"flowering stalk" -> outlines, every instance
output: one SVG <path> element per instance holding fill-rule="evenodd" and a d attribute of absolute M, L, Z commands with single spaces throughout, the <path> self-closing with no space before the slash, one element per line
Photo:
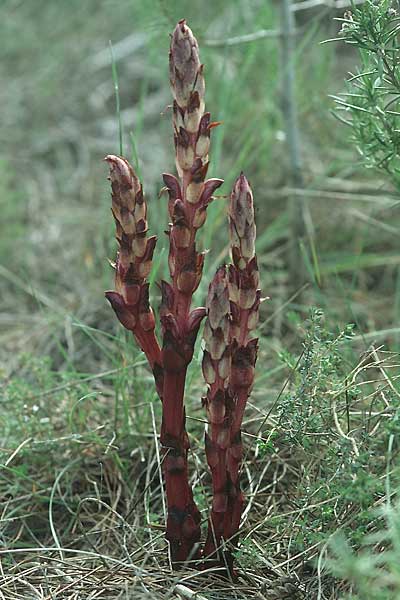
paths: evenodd
<path fill-rule="evenodd" d="M 235 183 L 231 196 L 229 215 L 232 260 L 233 264 L 229 265 L 227 278 L 225 268 L 218 270 L 209 290 L 207 307 L 208 311 L 204 334 L 206 346 L 203 362 L 203 374 L 209 386 L 205 401 L 210 427 L 210 435 L 206 435 L 206 451 L 213 482 L 213 502 L 205 551 L 205 556 L 217 559 L 233 574 L 233 557 L 228 545 L 235 546 L 243 505 L 243 495 L 240 487 L 239 469 L 242 458 L 241 428 L 245 407 L 253 385 L 258 339 L 251 339 L 251 333 L 257 324 L 260 300 L 259 277 L 254 245 L 256 233 L 252 192 L 247 180 L 242 173 Z M 221 547 L 228 543 L 224 552 Z"/>
<path fill-rule="evenodd" d="M 112 206 L 119 249 L 115 266 L 115 291 L 106 292 L 106 296 L 123 326 L 131 331 L 147 358 L 154 375 L 157 391 L 162 401 L 161 443 L 168 510 L 166 533 L 174 564 L 200 557 L 200 514 L 195 504 L 188 478 L 188 458 L 189 442 L 185 426 L 184 392 L 187 369 L 192 359 L 196 338 L 202 320 L 207 313 L 205 329 L 206 350 L 203 361 L 203 374 L 209 386 L 205 402 L 210 425 L 206 438 L 206 455 L 212 474 L 214 496 L 205 551 L 206 556 L 217 555 L 222 542 L 236 539 L 243 502 L 238 475 L 242 451 L 240 429 L 246 400 L 251 390 L 258 341 L 250 339 L 250 332 L 256 325 L 259 301 L 257 261 L 254 252 L 255 225 L 251 190 L 243 174 L 238 180 L 232 193 L 230 215 L 233 265 L 218 270 L 210 286 L 206 308 L 191 309 L 192 297 L 202 278 L 204 255 L 196 250 L 196 234 L 206 221 L 206 213 L 214 192 L 222 183 L 221 179 L 206 180 L 211 129 L 217 125 L 210 120 L 210 113 L 205 112 L 203 67 L 200 62 L 197 41 L 183 19 L 177 25 L 172 35 L 169 58 L 173 108 L 175 155 L 178 177 L 168 174 L 162 175 L 169 198 L 169 263 L 170 282 L 162 281 L 160 316 L 162 335 L 161 348 L 156 338 L 154 315 L 149 303 L 149 285 L 147 281 L 157 237 L 147 237 L 147 210 L 140 181 L 126 159 L 112 155 L 107 156 L 112 187 Z M 217 559 L 227 561 L 232 573 L 232 555 L 229 551 Z"/>
<path fill-rule="evenodd" d="M 184 21 L 179 21 L 172 36 L 170 51 L 170 81 L 174 99 L 173 106 L 174 137 L 178 178 L 168 174 L 163 175 L 169 198 L 168 208 L 171 221 L 169 228 L 169 269 L 172 283 L 161 281 L 162 300 L 160 314 L 163 338 L 161 350 L 154 334 L 154 316 L 149 306 L 147 277 L 150 269 L 156 237 L 146 239 L 146 209 L 140 183 L 126 160 L 115 156 L 108 156 L 113 192 L 113 212 L 117 227 L 117 239 L 120 247 L 116 267 L 116 291 L 106 294 L 122 324 L 133 332 L 139 345 L 146 355 L 155 377 L 158 392 L 163 401 L 163 412 L 160 441 L 163 447 L 163 466 L 166 488 L 168 511 L 166 536 L 169 541 L 173 562 L 180 562 L 199 555 L 196 545 L 200 538 L 200 514 L 195 505 L 188 479 L 187 458 L 189 443 L 185 427 L 184 391 L 187 368 L 192 358 L 198 329 L 205 314 L 205 308 L 191 309 L 192 295 L 200 283 L 205 255 L 197 252 L 195 242 L 197 230 L 205 223 L 207 206 L 211 202 L 213 193 L 223 182 L 219 179 L 205 180 L 208 168 L 208 154 L 211 130 L 216 124 L 210 122 L 210 113 L 204 113 L 204 87 L 203 67 L 200 62 L 197 42 Z"/>
<path fill-rule="evenodd" d="M 205 436 L 205 444 L 207 460 L 212 474 L 213 500 L 209 523 L 208 535 L 205 547 L 205 556 L 217 558 L 217 553 L 222 560 L 222 551 L 218 550 L 224 540 L 229 539 L 230 535 L 230 528 L 227 516 L 230 495 L 232 488 L 227 467 L 227 452 L 230 445 L 230 430 L 232 423 L 234 411 L 233 399 L 229 389 L 229 380 L 231 372 L 231 323 L 227 273 L 225 265 L 218 269 L 210 285 L 207 300 L 207 316 L 204 331 L 205 348 L 202 365 L 204 378 L 209 387 L 206 396 L 203 400 L 207 413 L 209 428 Z"/>
<path fill-rule="evenodd" d="M 243 495 L 240 488 L 239 469 L 242 458 L 241 426 L 247 401 L 253 387 L 255 366 L 258 348 L 258 338 L 252 338 L 252 331 L 257 327 L 261 294 L 259 287 L 259 274 L 255 249 L 256 230 L 254 214 L 253 195 L 248 181 L 242 172 L 236 181 L 231 194 L 229 213 L 232 264 L 229 267 L 229 294 L 231 309 L 231 319 L 232 361 L 230 383 L 230 392 L 234 399 L 235 408 L 231 428 L 228 469 L 230 479 L 235 490 L 231 495 L 229 508 L 231 529 L 229 539 L 235 544 L 243 505 Z"/>
<path fill-rule="evenodd" d="M 176 162 L 179 179 L 164 173 L 163 178 L 169 194 L 168 208 L 171 220 L 169 227 L 169 269 L 172 283 L 162 282 L 161 320 L 163 333 L 162 358 L 164 373 L 163 396 L 163 415 L 160 440 L 164 448 L 165 458 L 163 462 L 168 504 L 167 538 L 170 542 L 172 559 L 176 561 L 185 561 L 190 555 L 199 556 L 194 547 L 200 538 L 200 515 L 194 503 L 191 489 L 188 483 L 187 468 L 188 439 L 185 428 L 184 391 L 187 368 L 192 359 L 195 341 L 201 321 L 206 313 L 204 307 L 190 311 L 192 296 L 201 281 L 205 253 L 197 253 L 195 242 L 196 232 L 206 221 L 206 210 L 214 191 L 223 181 L 219 179 L 205 180 L 208 167 L 208 155 L 211 129 L 210 114 L 204 112 L 204 87 L 203 67 L 200 62 L 197 41 L 183 19 L 177 25 L 172 36 L 169 59 L 171 88 L 174 99 L 173 106 L 173 119 Z"/>
<path fill-rule="evenodd" d="M 112 192 L 112 211 L 116 226 L 116 237 L 119 247 L 115 268 L 115 291 L 107 291 L 105 295 L 123 326 L 132 332 L 139 346 L 145 354 L 153 372 L 158 393 L 162 397 L 163 380 L 161 362 L 161 350 L 155 334 L 155 321 L 153 312 L 149 304 L 149 286 L 147 279 L 151 269 L 153 254 L 157 240 L 156 236 L 147 237 L 147 207 L 143 194 L 142 185 L 127 160 L 121 157 L 109 154 L 105 159 L 109 163 Z"/>

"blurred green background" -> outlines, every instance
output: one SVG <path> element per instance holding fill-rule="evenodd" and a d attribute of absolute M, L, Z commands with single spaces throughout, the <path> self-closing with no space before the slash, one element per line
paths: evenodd
<path fill-rule="evenodd" d="M 213 132 L 210 174 L 226 179 L 221 194 L 227 194 L 237 173 L 244 169 L 254 188 L 259 236 L 258 244 L 264 291 L 271 299 L 264 307 L 264 318 L 279 313 L 262 329 L 275 347 L 291 342 L 292 324 L 285 316 L 293 309 L 302 317 L 313 303 L 323 307 L 334 322 L 355 322 L 364 333 L 391 329 L 398 316 L 399 283 L 393 201 L 375 178 L 359 168 L 357 154 L 348 141 L 346 129 L 329 114 L 333 104 L 328 95 L 343 90 L 343 79 L 356 60 L 345 45 L 319 45 L 320 41 L 335 35 L 340 26 L 332 19 L 343 12 L 322 6 L 296 13 L 298 31 L 293 59 L 296 73 L 296 102 L 299 115 L 303 169 L 307 198 L 307 233 L 296 242 L 309 286 L 299 301 L 286 304 L 293 292 L 287 262 L 287 247 L 292 235 L 287 204 L 289 173 L 285 120 L 282 111 L 282 63 L 278 36 L 226 46 L 228 38 L 280 27 L 279 2 L 250 0 L 199 2 L 149 0 L 22 1 L 4 0 L 1 5 L 1 98 L 0 193 L 1 218 L 0 247 L 1 357 L 7 374 L 16 369 L 21 351 L 51 355 L 55 368 L 64 368 L 69 363 L 91 370 L 94 361 L 104 359 L 89 341 L 86 327 L 119 334 L 119 326 L 102 296 L 114 278 L 106 260 L 116 255 L 106 168 L 102 161 L 105 154 L 118 152 L 118 128 L 109 44 L 111 40 L 118 74 L 125 156 L 131 158 L 142 176 L 150 208 L 150 226 L 159 236 L 158 249 L 165 248 L 166 198 L 158 199 L 162 171 L 174 170 L 167 61 L 169 34 L 179 18 L 185 17 L 198 38 L 206 67 L 207 105 L 214 119 L 224 123 Z M 214 204 L 199 243 L 210 250 L 204 283 L 197 296 L 204 296 L 209 273 L 226 257 L 225 199 Z M 160 277 L 165 267 L 165 252 L 154 276 Z M 391 341 L 397 343 L 397 334 L 391 334 Z"/>

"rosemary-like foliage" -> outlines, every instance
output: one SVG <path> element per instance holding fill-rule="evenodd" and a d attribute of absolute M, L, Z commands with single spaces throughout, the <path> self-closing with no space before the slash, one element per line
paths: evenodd
<path fill-rule="evenodd" d="M 391 0 L 367 1 L 359 7 L 353 4 L 352 9 L 344 14 L 339 38 L 356 47 L 359 51 L 360 65 L 355 73 L 350 73 L 346 83 L 348 90 L 344 93 L 334 97 L 336 104 L 334 115 L 351 128 L 351 137 L 366 167 L 377 169 L 385 173 L 398 190 L 400 189 L 400 53 L 399 37 L 400 27 L 399 4 Z"/>

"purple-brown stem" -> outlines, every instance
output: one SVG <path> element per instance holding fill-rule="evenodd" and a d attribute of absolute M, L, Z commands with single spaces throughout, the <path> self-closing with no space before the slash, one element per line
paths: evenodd
<path fill-rule="evenodd" d="M 208 167 L 208 155 L 211 127 L 210 114 L 204 112 L 204 86 L 203 67 L 200 62 L 197 41 L 183 19 L 177 25 L 172 36 L 169 56 L 171 89 L 173 94 L 173 115 L 174 137 L 178 178 L 166 173 L 163 177 L 169 196 L 168 208 L 171 221 L 169 228 L 169 255 L 168 259 L 171 283 L 161 282 L 162 296 L 161 319 L 163 333 L 162 360 L 164 377 L 163 390 L 163 416 L 161 432 L 161 443 L 164 449 L 164 473 L 166 484 L 168 509 L 167 532 L 173 562 L 186 561 L 189 557 L 197 558 L 200 551 L 194 546 L 200 539 L 200 513 L 195 505 L 188 480 L 187 457 L 189 446 L 185 425 L 184 393 L 187 368 L 192 359 L 198 329 L 205 314 L 204 307 L 191 311 L 192 297 L 201 280 L 205 254 L 197 252 L 195 241 L 197 230 L 205 223 L 207 206 L 211 202 L 213 192 L 223 181 L 218 179 L 205 180 Z"/>

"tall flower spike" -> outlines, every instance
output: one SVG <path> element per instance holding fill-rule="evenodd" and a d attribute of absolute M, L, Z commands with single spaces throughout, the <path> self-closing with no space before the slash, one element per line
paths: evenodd
<path fill-rule="evenodd" d="M 204 114 L 204 100 L 205 86 L 203 74 L 203 67 L 200 62 L 198 44 L 190 28 L 186 26 L 186 21 L 182 20 L 177 25 L 172 36 L 169 59 L 171 88 L 174 99 L 173 108 L 173 119 L 175 132 L 176 160 L 178 173 L 181 178 L 185 171 L 190 171 L 196 162 L 196 171 L 200 171 L 207 160 L 210 136 L 210 131 L 208 127 L 210 119 L 209 113 Z M 193 186 L 193 196 L 196 197 L 195 189 L 199 192 L 200 186 Z M 188 194 L 191 199 L 192 194 Z"/>
<path fill-rule="evenodd" d="M 256 229 L 254 211 L 253 196 L 250 184 L 242 172 L 235 183 L 231 194 L 229 212 L 229 221 L 232 263 L 229 268 L 229 291 L 233 319 L 232 326 L 232 338 L 237 341 L 238 346 L 245 346 L 249 340 L 250 333 L 258 324 L 258 310 L 260 302 L 259 274 L 255 249 Z"/>
<path fill-rule="evenodd" d="M 206 221 L 206 210 L 214 192 L 224 181 L 217 179 L 205 180 L 208 167 L 208 156 L 211 129 L 216 124 L 210 123 L 210 113 L 205 113 L 203 67 L 200 62 L 198 44 L 185 20 L 181 20 L 177 25 L 172 35 L 169 58 L 171 90 L 174 98 L 173 107 L 173 119 L 176 165 L 180 182 L 172 175 L 164 174 L 164 181 L 169 192 L 169 210 L 171 219 L 170 237 L 169 267 L 175 290 L 174 307 L 177 312 L 188 314 L 192 295 L 199 285 L 203 270 L 204 257 L 196 251 L 195 240 L 196 232 Z"/>
<path fill-rule="evenodd" d="M 236 490 L 230 510 L 231 514 L 231 527 L 230 538 L 236 544 L 243 504 L 243 495 L 240 488 L 239 471 L 242 455 L 241 427 L 247 400 L 253 387 L 255 366 L 258 348 L 258 338 L 251 338 L 252 331 L 256 328 L 258 322 L 260 298 L 261 292 L 259 288 L 259 274 L 255 249 L 256 230 L 252 189 L 246 178 L 242 172 L 234 184 L 230 199 L 229 216 L 232 264 L 229 268 L 229 291 L 232 318 L 231 325 L 232 351 L 232 363 L 230 383 L 230 390 L 235 404 L 234 417 L 231 424 L 230 449 L 230 458 L 227 467 L 231 480 Z"/>
<path fill-rule="evenodd" d="M 119 247 L 115 268 L 115 291 L 109 291 L 105 294 L 122 325 L 133 333 L 140 347 L 144 352 L 153 371 L 159 394 L 162 395 L 162 382 L 161 351 L 155 335 L 155 322 L 153 312 L 149 304 L 149 287 L 147 279 L 151 269 L 153 252 L 156 244 L 156 236 L 147 237 L 147 207 L 145 202 L 141 183 L 127 160 L 121 157 L 109 154 L 105 159 L 109 165 L 112 190 L 112 211 L 116 226 L 116 237 Z"/>
<path fill-rule="evenodd" d="M 223 181 L 218 179 L 205 180 L 208 166 L 208 155 L 211 127 L 209 113 L 204 113 L 204 87 L 203 68 L 200 62 L 197 41 L 183 19 L 177 25 L 172 35 L 169 58 L 171 87 L 173 96 L 173 120 L 176 163 L 179 179 L 167 173 L 163 176 L 169 195 L 168 207 L 171 221 L 169 228 L 169 254 L 168 261 L 172 285 L 162 282 L 161 322 L 163 334 L 162 357 L 164 377 L 163 392 L 163 415 L 160 439 L 165 457 L 163 465 L 167 494 L 168 511 L 167 532 L 173 562 L 179 562 L 200 556 L 196 545 L 200 538 L 200 514 L 196 508 L 188 481 L 187 459 L 189 444 L 185 427 L 184 391 L 187 368 L 192 359 L 195 341 L 201 321 L 205 314 L 205 308 L 191 309 L 192 297 L 201 280 L 205 254 L 197 252 L 195 241 L 197 230 L 205 223 L 207 206 L 211 202 L 213 192 Z"/>
<path fill-rule="evenodd" d="M 209 426 L 208 431 L 205 435 L 205 442 L 206 454 L 212 477 L 213 497 L 212 506 L 209 522 L 208 535 L 204 552 L 206 557 L 211 558 L 212 563 L 218 562 L 231 564 L 231 555 L 223 551 L 224 543 L 230 537 L 229 516 L 227 512 L 231 503 L 230 494 L 236 490 L 231 483 L 227 467 L 227 454 L 230 444 L 230 430 L 232 422 L 234 406 L 228 385 L 231 371 L 231 347 L 230 340 L 231 330 L 230 308 L 226 267 L 224 266 L 218 269 L 209 287 L 207 302 L 207 317 L 204 329 L 205 350 L 203 357 L 203 374 L 208 387 L 207 394 L 203 401 L 206 408 Z"/>
<path fill-rule="evenodd" d="M 230 351 L 231 359 L 228 389 L 225 392 L 225 404 L 232 407 L 229 413 L 229 434 L 225 449 L 225 479 L 227 488 L 225 513 L 223 527 L 223 536 L 228 549 L 223 555 L 224 563 L 233 574 L 233 558 L 230 548 L 236 546 L 244 499 L 239 482 L 239 471 L 242 455 L 241 427 L 246 403 L 253 385 L 258 339 L 251 339 L 251 333 L 257 324 L 260 299 L 259 278 L 255 248 L 256 229 L 254 215 L 253 196 L 249 183 L 242 173 L 236 181 L 231 194 L 229 213 L 232 264 L 228 267 L 228 283 L 230 306 Z M 215 556 L 215 545 L 220 541 L 215 534 L 215 526 L 211 518 L 205 552 L 206 556 Z M 212 456 L 217 456 L 213 446 Z M 211 467 L 214 485 L 215 476 Z M 218 479 L 222 480 L 221 474 Z"/>

